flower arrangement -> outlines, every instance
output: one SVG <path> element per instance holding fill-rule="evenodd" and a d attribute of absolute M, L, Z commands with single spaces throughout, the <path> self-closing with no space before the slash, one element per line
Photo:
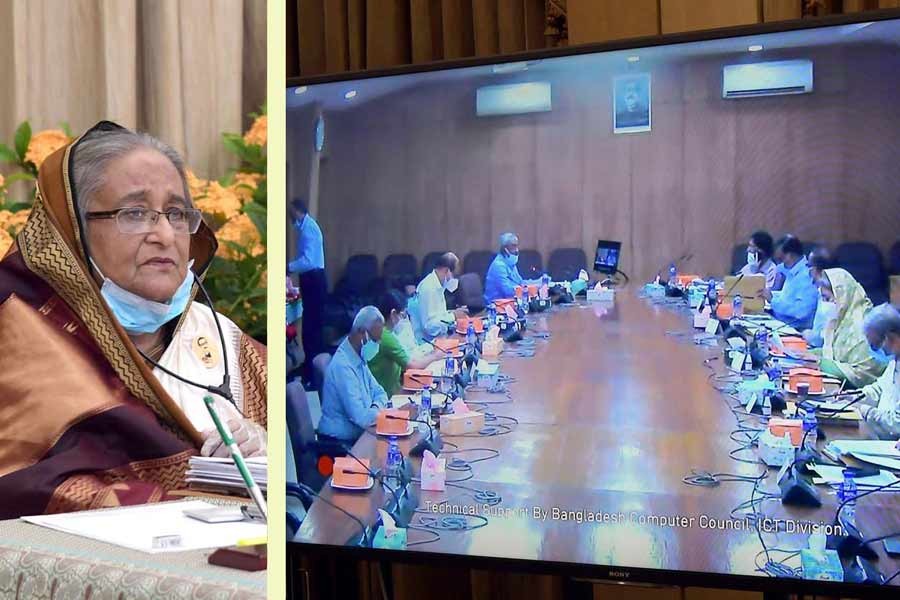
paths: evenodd
<path fill-rule="evenodd" d="M 254 122 L 245 135 L 223 133 L 223 142 L 226 148 L 239 159 L 239 167 L 217 180 L 205 180 L 188 169 L 187 176 L 189 191 L 196 206 L 201 210 L 208 225 L 214 230 L 219 243 L 219 248 L 204 281 L 218 311 L 232 319 L 245 333 L 265 343 L 266 335 L 266 256 L 267 172 L 266 159 L 267 119 L 264 106 L 262 114 L 253 114 Z M 74 139 L 68 126 L 63 123 L 60 129 L 44 130 L 32 135 L 31 125 L 26 121 L 17 128 L 12 148 L 0 143 L 0 160 L 19 169 L 5 178 L 0 174 L 0 258 L 4 255 L 27 220 L 34 198 L 34 187 L 26 200 L 13 198 L 9 188 L 17 181 L 35 181 L 40 166 L 47 156 Z"/>

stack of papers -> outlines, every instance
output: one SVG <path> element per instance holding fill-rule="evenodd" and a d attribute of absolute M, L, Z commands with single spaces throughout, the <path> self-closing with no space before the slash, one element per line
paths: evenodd
<path fill-rule="evenodd" d="M 186 481 L 192 488 L 219 493 L 234 493 L 245 496 L 249 496 L 239 471 L 231 458 L 220 458 L 195 456 L 190 458 L 188 470 L 186 474 Z M 254 480 L 265 493 L 267 486 L 267 456 L 244 459 Z"/>
<path fill-rule="evenodd" d="M 840 484 L 843 480 L 843 467 L 817 464 L 810 467 L 819 476 L 813 478 L 813 484 Z M 888 471 L 880 470 L 878 475 L 865 477 L 855 478 L 856 483 L 861 486 L 867 486 L 876 487 L 893 484 L 898 479 L 895 475 Z"/>
<path fill-rule="evenodd" d="M 244 521 L 211 524 L 186 516 L 185 510 L 212 509 L 216 506 L 202 501 L 185 501 L 181 502 L 168 502 L 113 509 L 27 517 L 22 520 L 44 527 L 148 553 L 173 552 L 231 546 L 242 540 L 266 536 L 267 524 Z"/>
<path fill-rule="evenodd" d="M 900 451 L 896 447 L 896 442 L 888 440 L 835 440 L 828 445 L 841 454 L 849 454 L 862 461 L 891 469 L 900 470 Z"/>

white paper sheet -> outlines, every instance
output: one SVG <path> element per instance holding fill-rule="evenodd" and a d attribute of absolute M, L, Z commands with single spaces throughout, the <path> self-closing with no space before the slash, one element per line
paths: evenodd
<path fill-rule="evenodd" d="M 843 482 L 843 468 L 838 466 L 824 465 L 815 465 L 810 468 L 821 476 L 818 478 L 814 478 L 814 483 L 820 483 L 837 484 Z M 898 478 L 890 472 L 881 470 L 877 476 L 873 476 L 858 478 L 854 478 L 858 485 L 872 486 L 874 487 L 892 484 Z"/>
<path fill-rule="evenodd" d="M 210 524 L 184 515 L 184 511 L 217 507 L 209 503 L 196 500 L 167 502 L 115 509 L 24 517 L 24 521 L 52 529 L 119 546 L 148 553 L 173 552 L 215 548 L 235 545 L 240 540 L 267 536 L 267 528 L 265 524 L 250 522 L 239 522 Z M 167 536 L 179 536 L 181 542 L 175 546 L 163 548 L 154 548 L 153 540 Z"/>

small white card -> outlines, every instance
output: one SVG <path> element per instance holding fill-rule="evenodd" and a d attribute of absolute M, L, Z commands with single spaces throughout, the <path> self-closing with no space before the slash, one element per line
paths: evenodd
<path fill-rule="evenodd" d="M 793 463 L 793 458 L 789 456 L 790 457 L 786 457 L 785 461 L 780 470 L 777 476 L 776 480 L 776 484 L 780 484 L 786 475 L 789 469 Z"/>
<path fill-rule="evenodd" d="M 708 334 L 714 335 L 717 333 L 719 322 L 717 319 L 710 317 L 705 325 L 705 332 Z"/>
<path fill-rule="evenodd" d="M 758 398 L 758 394 L 754 391 L 750 396 L 749 400 L 745 408 L 745 412 L 749 413 L 751 412 L 756 403 Z"/>
<path fill-rule="evenodd" d="M 732 352 L 731 369 L 739 372 L 743 371 L 743 367 L 745 362 L 746 356 L 743 352 Z"/>

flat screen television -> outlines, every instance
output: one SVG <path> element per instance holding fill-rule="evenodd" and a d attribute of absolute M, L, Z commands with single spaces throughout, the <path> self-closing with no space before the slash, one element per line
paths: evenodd
<path fill-rule="evenodd" d="M 294 383 L 288 405 L 294 460 L 292 499 L 307 505 L 289 518 L 290 553 L 322 552 L 558 573 L 605 579 L 842 595 L 898 594 L 900 557 L 887 554 L 882 538 L 900 535 L 900 497 L 889 401 L 875 394 L 833 396 L 877 382 L 886 368 L 870 355 L 863 318 L 886 301 L 900 232 L 900 12 L 890 11 L 648 38 L 479 59 L 288 81 L 287 94 L 288 194 L 305 202 L 323 237 L 327 297 L 317 309 L 319 350 L 334 354 L 329 367 L 314 366 L 308 380 L 321 391 L 310 409 Z M 765 274 L 767 298 L 738 307 L 720 301 L 715 313 L 696 315 L 693 289 L 673 297 L 650 294 L 644 284 L 672 270 L 678 287 L 739 274 Z M 616 260 L 600 260 L 600 268 L 625 271 L 631 283 L 589 303 L 575 280 L 595 251 L 597 238 L 620 240 Z M 703 317 L 742 322 L 747 344 L 765 345 L 764 362 L 742 360 L 723 339 L 694 328 Z M 362 359 L 379 339 L 427 372 L 409 374 L 409 362 L 367 371 Z M 350 331 L 359 308 L 391 306 L 387 290 L 398 292 L 404 306 L 362 332 Z M 867 470 L 853 472 L 859 500 L 842 506 L 844 466 L 882 468 L 875 480 Z M 886 584 L 861 583 L 853 534 L 864 539 L 870 577 L 894 578 Z M 552 306 L 539 311 L 516 297 L 539 293 L 545 272 L 551 281 Z M 517 329 L 522 339 L 500 346 L 484 339 L 494 325 Z M 286 217 L 289 262 L 306 226 Z M 804 416 L 819 406 L 817 436 L 802 436 Z M 462 304 L 477 324 L 475 344 L 466 340 L 467 325 Z M 394 432 L 403 467 L 397 471 L 386 430 Z M 478 110 L 479 90 L 492 90 L 492 110 Z M 431 412 L 422 406 L 422 381 L 431 381 Z M 404 530 L 388 536 L 380 508 Z M 540 102 L 517 93 L 539 82 Z M 423 450 L 438 451 L 423 477 Z M 816 379 L 805 400 L 800 394 L 804 376 Z M 381 411 L 389 395 L 396 414 Z M 381 382 L 358 380 L 374 370 Z M 575 302 L 555 302 L 570 290 Z"/>
<path fill-rule="evenodd" d="M 621 242 L 615 241 L 598 240 L 594 261 L 594 271 L 608 274 L 615 274 L 618 270 L 621 248 Z"/>

